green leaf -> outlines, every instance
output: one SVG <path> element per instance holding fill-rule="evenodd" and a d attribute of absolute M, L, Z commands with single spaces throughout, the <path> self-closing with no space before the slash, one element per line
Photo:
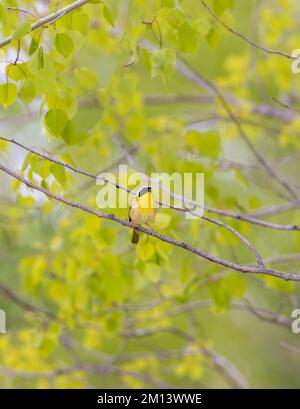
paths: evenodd
<path fill-rule="evenodd" d="M 260 197 L 252 196 L 248 199 L 249 207 L 252 209 L 257 209 L 261 207 L 262 205 L 261 200 L 258 198 Z"/>
<path fill-rule="evenodd" d="M 29 32 L 31 31 L 31 26 L 29 22 L 30 21 L 25 21 L 23 22 L 17 26 L 17 27 L 14 31 L 12 35 L 12 39 L 15 40 L 19 40 L 23 37 Z"/>
<path fill-rule="evenodd" d="M 48 293 L 50 298 L 54 301 L 58 303 L 62 302 L 60 301 L 67 298 L 68 294 L 68 289 L 67 285 L 63 282 L 57 281 L 51 281 L 48 288 Z"/>
<path fill-rule="evenodd" d="M 242 184 L 246 186 L 250 185 L 249 184 L 249 182 L 247 178 L 241 171 L 242 170 L 236 169 L 235 172 L 235 176 L 240 182 Z"/>
<path fill-rule="evenodd" d="M 14 101 L 16 100 L 18 92 L 18 89 L 16 85 L 11 83 L 6 83 L 4 84 L 0 84 L 0 104 L 5 108 L 13 104 Z"/>
<path fill-rule="evenodd" d="M 68 34 L 64 33 L 57 33 L 55 37 L 55 46 L 58 52 L 65 58 L 66 58 L 72 53 L 73 49 L 73 41 L 71 37 Z"/>
<path fill-rule="evenodd" d="M 68 152 L 67 152 L 60 155 L 60 159 L 65 162 L 74 167 L 76 167 L 76 165 L 71 156 Z"/>
<path fill-rule="evenodd" d="M 101 237 L 108 246 L 111 246 L 114 242 L 116 238 L 116 231 L 112 228 L 108 228 L 109 227 L 105 228 L 101 228 L 101 231 L 100 229 L 99 234 L 101 234 Z"/>
<path fill-rule="evenodd" d="M 22 84 L 20 91 L 20 95 L 23 101 L 28 104 L 33 100 L 36 94 L 36 87 L 33 81 L 27 80 L 25 80 Z"/>
<path fill-rule="evenodd" d="M 150 72 L 151 68 L 151 53 L 145 48 L 141 48 L 141 57 L 144 64 L 148 71 L 149 70 Z"/>
<path fill-rule="evenodd" d="M 152 78 L 154 78 L 160 75 L 166 76 L 170 76 L 173 72 L 174 66 L 176 62 L 176 55 L 174 50 L 170 48 L 163 48 L 159 50 L 158 50 L 152 54 L 151 59 L 151 74 Z"/>
<path fill-rule="evenodd" d="M 209 31 L 207 35 L 206 34 L 206 39 L 209 45 L 214 48 L 215 46 L 216 48 L 219 43 L 220 38 L 219 33 L 216 29 L 212 27 Z"/>
<path fill-rule="evenodd" d="M 63 186 L 65 185 L 66 181 L 66 175 L 65 170 L 63 166 L 58 164 L 55 164 L 51 166 L 51 172 L 54 176 L 57 181 Z"/>
<path fill-rule="evenodd" d="M 4 152 L 8 150 L 9 146 L 9 142 L 2 140 L 0 140 L 0 151 Z M 0 135 L 1 137 L 1 133 Z"/>
<path fill-rule="evenodd" d="M 21 79 L 26 79 L 31 76 L 31 74 L 28 69 L 28 64 L 26 63 L 20 63 L 18 64 L 8 64 L 5 68 L 7 76 L 15 81 L 19 81 Z"/>
<path fill-rule="evenodd" d="M 31 196 L 26 196 L 18 195 L 17 197 L 17 201 L 20 206 L 25 207 L 29 207 L 29 208 L 34 206 L 35 204 L 35 199 Z"/>
<path fill-rule="evenodd" d="M 159 280 L 161 275 L 161 268 L 158 264 L 152 263 L 146 263 L 144 273 L 147 279 L 152 282 L 156 284 Z"/>
<path fill-rule="evenodd" d="M 43 179 L 41 182 L 41 187 L 47 190 L 49 190 L 49 187 L 46 181 Z"/>
<path fill-rule="evenodd" d="M 61 109 L 51 109 L 46 113 L 45 118 L 45 124 L 47 128 L 47 129 L 51 134 L 55 136 L 59 136 L 64 129 L 68 121 L 68 118 L 66 112 Z"/>
<path fill-rule="evenodd" d="M 180 25 L 178 32 L 178 34 L 180 49 L 185 52 L 194 52 L 197 50 L 198 42 L 197 36 L 195 32 L 191 26 L 187 23 L 185 22 Z"/>
<path fill-rule="evenodd" d="M 3 17 L 5 9 L 4 9 L 3 5 L 0 4 L 0 19 Z"/>
<path fill-rule="evenodd" d="M 77 132 L 74 122 L 69 120 L 66 125 L 61 134 L 62 137 L 66 143 L 66 144 L 71 145 L 77 144 L 87 138 L 87 134 L 83 132 Z"/>
<path fill-rule="evenodd" d="M 181 11 L 176 8 L 172 8 L 168 10 L 167 18 L 168 24 L 175 29 L 178 30 L 184 19 L 184 15 Z"/>
<path fill-rule="evenodd" d="M 113 28 L 115 27 L 114 24 L 113 18 L 111 14 L 110 10 L 104 3 L 103 10 L 103 15 L 105 19 Z"/>

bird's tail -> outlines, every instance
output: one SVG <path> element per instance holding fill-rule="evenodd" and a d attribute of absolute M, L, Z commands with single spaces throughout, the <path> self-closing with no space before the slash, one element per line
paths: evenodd
<path fill-rule="evenodd" d="M 137 244 L 139 240 L 139 232 L 134 229 L 133 230 L 132 239 L 132 243 Z"/>

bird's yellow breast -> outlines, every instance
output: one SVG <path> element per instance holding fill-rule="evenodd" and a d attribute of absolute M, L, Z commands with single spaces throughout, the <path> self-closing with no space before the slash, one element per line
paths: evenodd
<path fill-rule="evenodd" d="M 139 197 L 136 197 L 132 202 L 131 206 L 130 215 L 131 220 L 136 224 L 144 224 L 149 222 L 154 219 L 155 213 L 155 204 L 153 198 L 153 196 L 151 192 L 149 192 Z"/>

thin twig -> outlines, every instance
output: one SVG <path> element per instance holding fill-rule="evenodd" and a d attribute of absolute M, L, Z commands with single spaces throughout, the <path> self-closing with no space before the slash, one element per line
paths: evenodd
<path fill-rule="evenodd" d="M 204 8 L 206 8 L 212 17 L 216 20 L 225 28 L 233 34 L 237 36 L 245 41 L 249 44 L 256 48 L 257 48 L 269 54 L 273 54 L 282 56 L 288 58 L 288 59 L 297 60 L 298 58 L 281 51 L 268 48 L 261 45 L 250 39 L 244 35 L 238 32 L 231 27 L 218 17 L 210 7 L 202 0 L 200 0 Z"/>
<path fill-rule="evenodd" d="M 6 8 L 8 9 L 6 10 L 14 11 L 18 11 L 22 13 L 26 14 L 33 17 L 36 20 L 39 18 L 33 13 L 32 12 L 25 9 L 18 7 L 14 7 L 10 6 Z"/>
<path fill-rule="evenodd" d="M 299 208 L 300 204 L 300 198 L 296 200 L 292 201 L 289 203 L 284 204 L 262 209 L 251 213 L 250 216 L 255 217 L 262 217 L 275 215 L 291 210 Z"/>
<path fill-rule="evenodd" d="M 61 9 L 42 18 L 37 21 L 31 25 L 31 31 L 33 31 L 45 25 L 50 23 L 50 24 L 56 21 L 64 15 L 69 13 L 78 8 L 84 5 L 90 1 L 88 0 L 78 0 Z M 0 41 L 0 48 L 1 48 L 7 45 L 13 41 L 13 40 L 12 36 L 10 36 Z"/>
<path fill-rule="evenodd" d="M 272 100 L 278 104 L 279 105 L 286 109 L 293 111 L 299 114 L 300 112 L 300 111 L 293 107 L 279 100 L 274 97 L 272 97 Z"/>
<path fill-rule="evenodd" d="M 209 261 L 242 273 L 250 273 L 274 276 L 289 281 L 300 281 L 300 274 L 292 274 L 266 268 L 242 265 L 228 261 L 205 252 L 184 242 L 169 237 L 158 233 L 152 229 L 148 229 L 138 225 L 134 225 L 134 228 L 138 231 L 142 232 L 170 244 L 183 249 Z M 8 175 L 21 182 L 27 186 L 48 196 L 70 207 L 78 209 L 82 211 L 93 215 L 102 219 L 113 221 L 128 228 L 133 228 L 133 224 L 127 220 L 110 213 L 106 213 L 98 211 L 76 202 L 66 199 L 47 190 L 40 186 L 34 184 L 2 165 L 0 165 L 0 170 Z"/>

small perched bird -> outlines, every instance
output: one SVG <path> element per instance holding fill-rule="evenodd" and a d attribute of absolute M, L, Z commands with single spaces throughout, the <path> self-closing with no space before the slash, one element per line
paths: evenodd
<path fill-rule="evenodd" d="M 142 186 L 137 192 L 136 197 L 132 200 L 129 212 L 129 221 L 136 225 L 140 225 L 145 224 L 152 229 L 152 228 L 148 223 L 153 220 L 155 216 L 155 204 L 154 199 L 152 194 L 152 190 L 150 186 Z M 137 244 L 139 240 L 139 232 L 134 229 L 133 228 L 132 243 Z"/>

